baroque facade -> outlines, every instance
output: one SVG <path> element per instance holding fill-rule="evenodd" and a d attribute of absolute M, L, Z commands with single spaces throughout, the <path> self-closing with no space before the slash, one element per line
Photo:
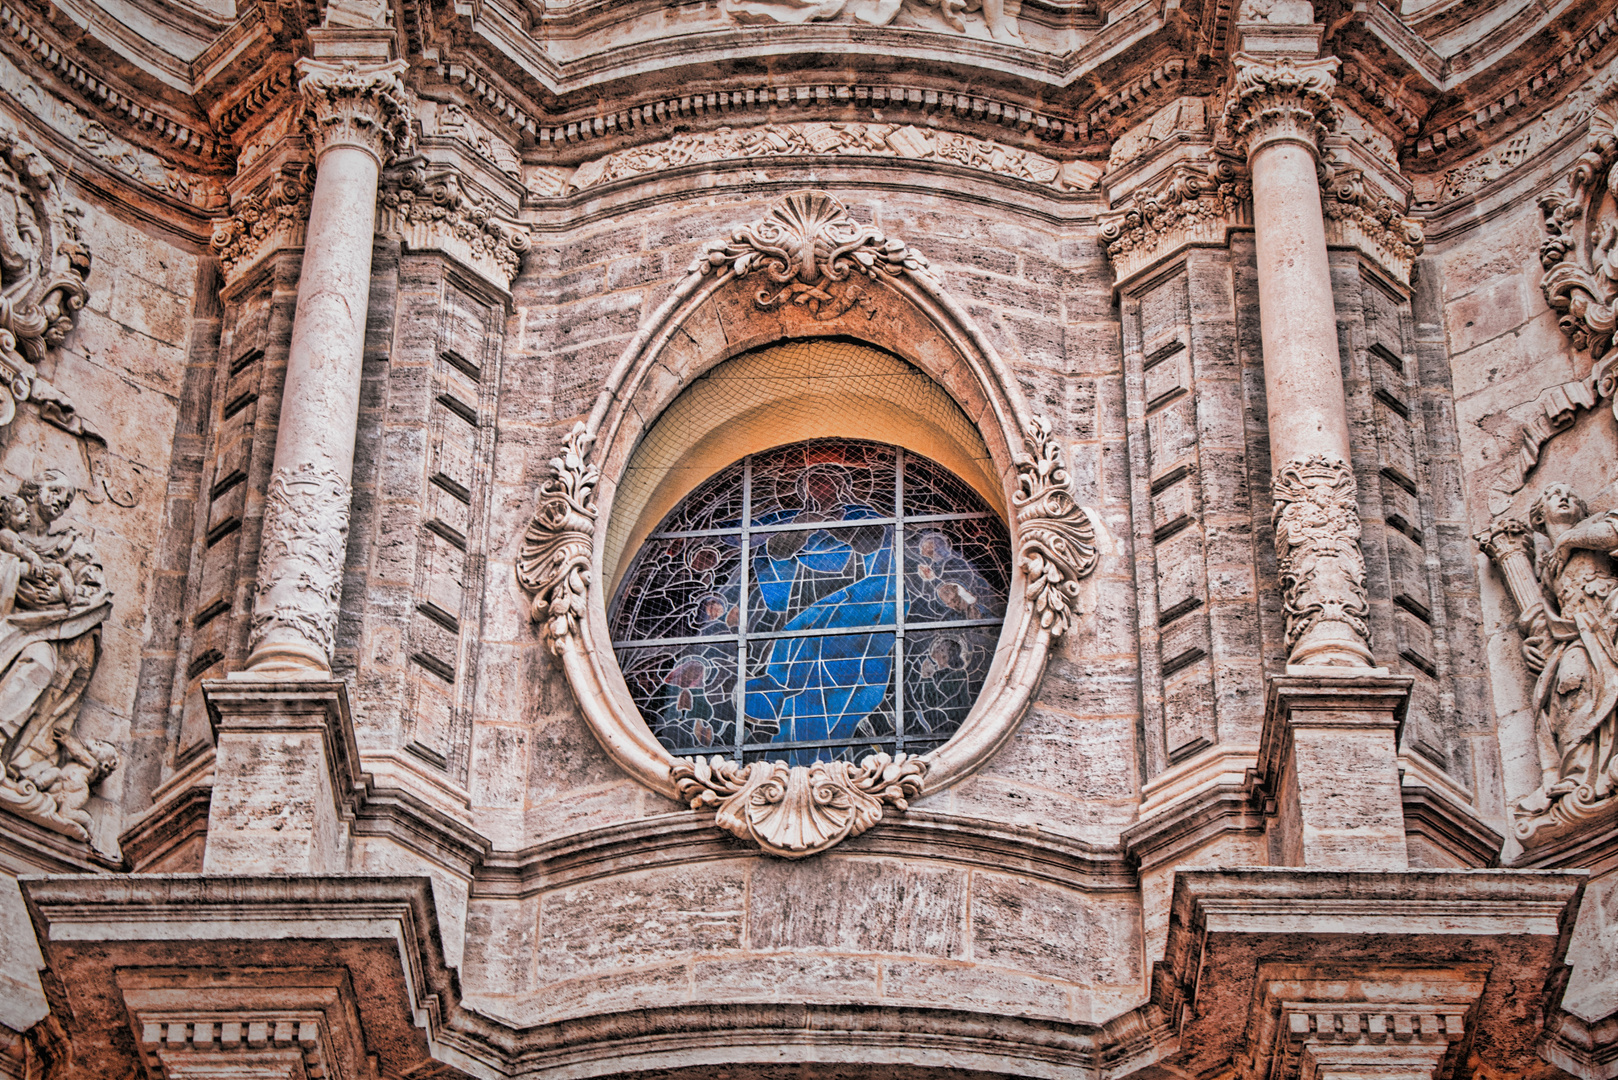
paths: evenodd
<path fill-rule="evenodd" d="M 214 0 L 20 0 L 0 21 L 0 1075 L 38 1080 L 713 1077 L 1445 1080 L 1467 1077 L 1618 1077 L 1618 11 L 1594 0 L 625 0 L 255 3 Z"/>

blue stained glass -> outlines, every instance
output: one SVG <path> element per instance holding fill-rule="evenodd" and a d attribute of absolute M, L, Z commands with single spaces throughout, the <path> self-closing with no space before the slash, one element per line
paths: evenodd
<path fill-rule="evenodd" d="M 675 754 L 729 752 L 745 762 L 765 758 L 797 764 L 862 756 L 875 750 L 922 752 L 940 745 L 959 727 L 980 692 L 1005 610 L 1011 558 L 1004 526 L 968 486 L 935 464 L 888 445 L 824 438 L 751 455 L 708 480 L 669 514 L 631 563 L 609 615 L 621 667 L 651 731 Z M 907 524 L 906 513 L 928 516 Z"/>

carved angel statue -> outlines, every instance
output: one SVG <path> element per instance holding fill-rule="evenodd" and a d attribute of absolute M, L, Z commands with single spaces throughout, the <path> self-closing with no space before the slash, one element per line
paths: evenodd
<path fill-rule="evenodd" d="M 1522 610 L 1518 622 L 1524 659 L 1536 678 L 1532 693 L 1543 782 L 1539 789 L 1515 802 L 1516 832 L 1525 842 L 1543 827 L 1554 831 L 1588 817 L 1618 793 L 1618 621 L 1618 577 L 1613 556 L 1618 550 L 1618 510 L 1593 514 L 1569 485 L 1554 482 L 1531 504 L 1531 527 L 1550 541 L 1528 571 L 1533 536 L 1517 522 L 1505 522 L 1479 537 L 1483 547 L 1499 564 Z"/>
<path fill-rule="evenodd" d="M 88 530 L 63 518 L 77 490 L 56 470 L 49 470 L 23 485 L 16 495 L 0 499 L 0 765 L 0 807 L 46 828 L 87 842 L 91 818 L 84 810 L 93 785 L 119 765 L 115 748 L 98 740 L 84 739 L 71 732 L 81 698 L 100 660 L 100 626 L 111 610 L 111 597 Z"/>

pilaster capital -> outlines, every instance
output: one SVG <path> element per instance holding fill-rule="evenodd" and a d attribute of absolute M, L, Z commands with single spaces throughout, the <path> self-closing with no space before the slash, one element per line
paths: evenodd
<path fill-rule="evenodd" d="M 354 59 L 305 59 L 298 61 L 299 92 L 304 102 L 303 127 L 316 163 L 331 147 L 348 146 L 367 151 L 382 165 L 409 152 L 413 145 L 411 96 L 400 77 L 408 66 L 402 59 L 384 63 L 368 63 Z"/>
<path fill-rule="evenodd" d="M 404 240 L 411 250 L 441 250 L 499 289 L 508 292 L 531 245 L 530 228 L 518 219 L 514 208 L 479 190 L 463 170 L 415 158 L 386 171 L 381 178 L 378 211 L 378 233 Z"/>
<path fill-rule="evenodd" d="M 1234 55 L 1235 74 L 1224 112 L 1224 122 L 1238 144 L 1244 146 L 1249 157 L 1263 146 L 1276 141 L 1300 142 L 1318 154 L 1322 135 L 1332 122 L 1332 101 L 1339 61 L 1336 57 L 1300 58 L 1289 56 L 1268 56 L 1244 52 Z"/>

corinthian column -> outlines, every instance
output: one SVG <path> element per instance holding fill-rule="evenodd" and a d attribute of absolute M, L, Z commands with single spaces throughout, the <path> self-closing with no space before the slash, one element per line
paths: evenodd
<path fill-rule="evenodd" d="M 1316 27 L 1311 35 L 1292 34 L 1276 52 L 1243 52 L 1234 57 L 1235 84 L 1225 112 L 1232 131 L 1246 147 L 1252 180 L 1260 313 L 1271 450 L 1278 570 L 1284 592 L 1289 665 L 1370 667 L 1368 613 L 1355 480 L 1351 469 L 1349 436 L 1317 168 L 1321 121 L 1329 116 L 1337 59 L 1313 57 Z M 1307 57 L 1293 51 L 1303 40 L 1311 46 Z"/>
<path fill-rule="evenodd" d="M 315 159 L 316 172 L 271 477 L 267 493 L 247 668 L 257 673 L 328 673 L 334 644 L 346 541 L 380 168 L 409 141 L 408 94 L 400 79 L 404 61 L 390 61 L 392 32 L 385 29 L 322 29 L 310 31 L 314 56 L 299 63 L 305 132 Z"/>

